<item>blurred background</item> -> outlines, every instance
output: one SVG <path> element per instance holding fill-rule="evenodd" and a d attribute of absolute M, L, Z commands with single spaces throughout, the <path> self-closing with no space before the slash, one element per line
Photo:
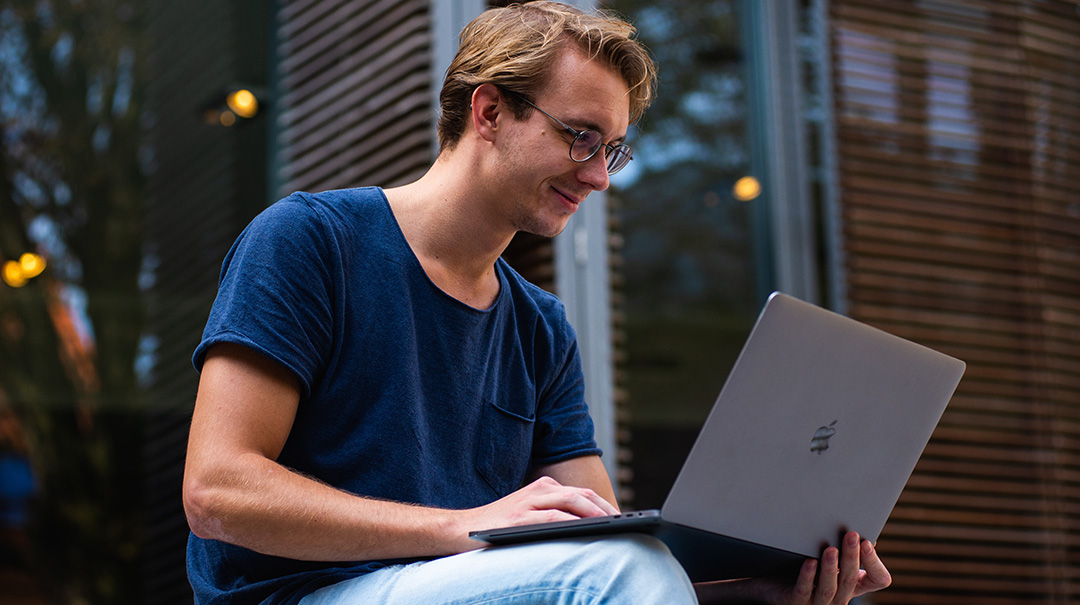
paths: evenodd
<path fill-rule="evenodd" d="M 590 404 L 624 507 L 659 507 L 767 294 L 778 288 L 966 360 L 969 369 L 878 543 L 895 580 L 873 603 L 1071 603 L 1080 589 L 1080 16 L 1076 0 L 611 0 L 602 4 L 630 18 L 661 65 L 660 99 L 629 137 L 636 159 L 553 240 L 520 236 L 505 255 L 521 273 L 562 297 L 581 340 Z M 291 191 L 398 184 L 417 178 L 434 158 L 435 96 L 461 27 L 488 5 L 482 0 L 0 0 L 0 603 L 190 603 L 183 562 L 187 529 L 179 499 L 186 432 L 198 377 L 189 361 L 214 296 L 220 262 L 232 241 L 255 213 Z"/>

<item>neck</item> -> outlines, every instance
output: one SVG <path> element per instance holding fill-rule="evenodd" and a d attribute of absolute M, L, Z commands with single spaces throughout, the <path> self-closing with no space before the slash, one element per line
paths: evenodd
<path fill-rule="evenodd" d="M 500 222 L 491 210 L 497 206 L 490 203 L 491 194 L 476 185 L 484 181 L 469 170 L 461 170 L 443 154 L 422 178 L 410 184 L 385 191 L 390 205 L 407 241 L 431 280 L 446 293 L 471 306 L 484 309 L 491 305 L 498 293 L 499 283 L 494 268 L 495 262 L 514 236 L 516 230 Z"/>

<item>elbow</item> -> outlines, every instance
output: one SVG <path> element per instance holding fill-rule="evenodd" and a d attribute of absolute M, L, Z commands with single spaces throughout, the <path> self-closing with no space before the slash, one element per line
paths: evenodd
<path fill-rule="evenodd" d="M 215 490 L 204 482 L 186 475 L 184 479 L 182 495 L 183 508 L 189 527 L 194 535 L 203 539 L 226 540 L 218 497 Z"/>

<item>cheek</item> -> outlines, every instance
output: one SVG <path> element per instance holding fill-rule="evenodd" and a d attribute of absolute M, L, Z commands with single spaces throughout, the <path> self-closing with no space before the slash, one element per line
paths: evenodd
<path fill-rule="evenodd" d="M 543 178 L 568 172 L 574 168 L 569 156 L 569 145 L 555 140 L 557 134 L 549 128 L 537 128 L 535 126 L 514 138 L 514 142 L 504 149 L 507 168 L 515 171 L 511 173 L 511 181 Z"/>

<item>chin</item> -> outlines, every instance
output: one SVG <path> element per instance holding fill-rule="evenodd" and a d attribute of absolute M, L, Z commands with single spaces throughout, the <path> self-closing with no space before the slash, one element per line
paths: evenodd
<path fill-rule="evenodd" d="M 545 221 L 534 217 L 519 223 L 518 227 L 518 231 L 523 231 L 535 235 L 548 238 L 553 238 L 560 234 L 566 227 L 570 217 L 566 217 L 561 220 L 555 220 Z"/>
<path fill-rule="evenodd" d="M 543 232 L 536 234 L 549 238 L 553 238 L 559 235 L 564 231 L 568 224 L 568 220 L 554 225 L 549 225 L 547 229 Z"/>
<path fill-rule="evenodd" d="M 520 232 L 525 232 L 534 235 L 546 238 L 553 238 L 559 235 L 564 230 L 565 226 L 550 229 L 530 228 L 524 228 L 517 230 Z"/>

